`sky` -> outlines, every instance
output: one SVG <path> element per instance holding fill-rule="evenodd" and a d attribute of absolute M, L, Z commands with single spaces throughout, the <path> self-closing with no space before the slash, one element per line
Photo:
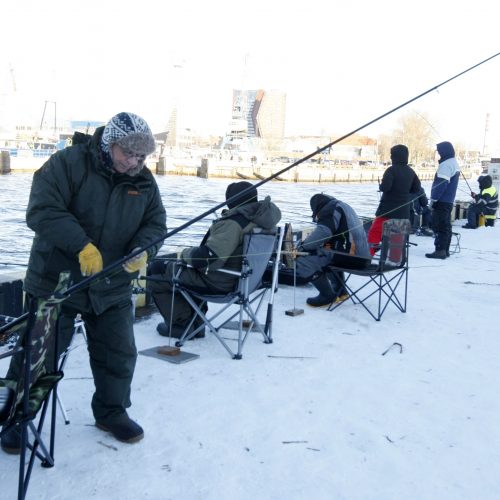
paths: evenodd
<path fill-rule="evenodd" d="M 5 0 L 1 7 L 4 21 L 0 33 L 0 112 L 0 122 L 10 115 L 40 122 L 45 101 L 57 103 L 58 120 L 106 120 L 124 109 L 144 116 L 155 132 L 164 131 L 173 107 L 177 105 L 180 125 L 200 133 L 225 134 L 231 113 L 232 88 L 280 90 L 287 94 L 285 135 L 343 135 L 365 124 L 500 51 L 497 26 L 500 6 L 489 0 L 462 2 L 425 0 L 404 6 L 397 0 L 342 2 L 338 0 L 289 1 L 257 0 L 250 4 L 225 0 L 169 2 L 118 0 L 69 3 L 61 0 Z M 499 57 L 450 82 L 361 132 L 373 136 L 393 130 L 404 112 L 425 115 L 435 131 L 436 141 L 448 140 L 481 150 L 500 150 Z"/>
<path fill-rule="evenodd" d="M 500 300 L 500 226 L 466 231 L 463 220 L 454 222 L 454 231 L 461 235 L 460 251 L 444 261 L 427 259 L 425 253 L 433 250 L 433 238 L 413 236 L 410 254 L 408 308 L 405 314 L 390 306 L 377 323 L 360 306 L 347 302 L 333 312 L 306 307 L 305 299 L 316 294 L 314 288 L 280 286 L 274 299 L 273 344 L 264 344 L 259 335 L 248 338 L 241 361 L 232 360 L 213 335 L 186 344 L 182 351 L 199 355 L 198 359 L 179 365 L 139 354 L 133 384 L 129 414 L 145 428 L 145 439 L 134 445 L 121 443 L 95 427 L 90 406 L 93 386 L 84 339 L 78 334 L 58 389 L 70 422 L 65 426 L 58 410 L 54 468 L 44 469 L 35 461 L 27 498 L 31 500 L 107 499 L 136 500 L 402 500 L 497 500 L 500 484 L 498 471 L 500 442 L 498 383 L 500 379 L 498 320 L 498 304 Z M 168 344 L 168 339 L 159 336 L 155 329 L 160 318 L 157 312 L 135 323 L 136 343 L 140 351 Z M 16 498 L 18 457 L 0 453 L 1 498 Z M 290 317 L 284 311 L 302 307 L 304 314 Z M 7 359 L 0 360 L 1 373 L 5 371 Z"/>

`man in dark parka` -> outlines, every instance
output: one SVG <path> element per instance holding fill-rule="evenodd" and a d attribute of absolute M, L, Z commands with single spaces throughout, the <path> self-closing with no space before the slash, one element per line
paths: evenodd
<path fill-rule="evenodd" d="M 34 174 L 26 217 L 27 224 L 35 233 L 24 285 L 27 297 L 44 297 L 53 293 L 60 271 L 69 270 L 74 284 L 136 250 L 146 247 L 166 234 L 166 214 L 155 179 L 144 163 L 147 156 L 155 150 L 155 142 L 149 127 L 143 119 L 135 114 L 122 112 L 114 116 L 105 127 L 98 128 L 92 136 L 80 137 L 79 143 L 56 153 Z M 144 436 L 143 429 L 128 417 L 126 409 L 130 406 L 130 391 L 137 355 L 133 330 L 132 279 L 138 275 L 138 270 L 157 253 L 160 244 L 155 244 L 124 264 L 123 268 L 91 283 L 89 287 L 74 293 L 63 302 L 60 321 L 62 328 L 59 346 L 61 352 L 70 344 L 75 316 L 80 313 L 85 323 L 90 361 L 95 387 L 92 403 L 96 426 L 124 442 L 136 442 Z M 2 449 L 15 454 L 19 449 L 19 433 L 15 429 L 2 437 Z M 20 361 L 13 358 L 7 378 L 17 378 Z M 55 362 L 48 357 L 49 367 Z"/>

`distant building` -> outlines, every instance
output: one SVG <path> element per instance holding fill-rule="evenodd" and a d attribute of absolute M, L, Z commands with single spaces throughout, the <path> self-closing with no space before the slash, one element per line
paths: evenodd
<path fill-rule="evenodd" d="M 275 90 L 267 91 L 262 89 L 256 90 L 238 90 L 233 90 L 232 115 L 227 135 L 223 143 L 228 149 L 241 148 L 245 142 L 248 150 L 249 145 L 257 146 L 266 143 L 270 144 L 282 141 L 284 137 L 285 123 L 286 93 Z"/>

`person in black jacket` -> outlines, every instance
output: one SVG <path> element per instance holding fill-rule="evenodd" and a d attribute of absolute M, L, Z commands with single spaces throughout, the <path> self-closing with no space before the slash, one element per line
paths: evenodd
<path fill-rule="evenodd" d="M 370 246 L 370 254 L 374 255 L 381 240 L 383 223 L 389 219 L 410 219 L 410 205 L 412 202 L 412 194 L 417 194 L 421 188 L 421 184 L 417 175 L 414 171 L 408 164 L 409 152 L 407 146 L 400 144 L 392 147 L 390 152 L 392 164 L 384 173 L 382 180 L 379 187 L 382 195 L 379 205 L 376 212 L 376 216 L 368 232 L 368 242 Z"/>
<path fill-rule="evenodd" d="M 147 261 L 155 256 L 161 244 L 159 240 L 166 232 L 166 213 L 154 176 L 145 165 L 145 158 L 155 150 L 155 140 L 148 125 L 143 118 L 131 113 L 121 112 L 110 119 L 105 127 L 99 127 L 92 136 L 78 135 L 74 145 L 57 152 L 34 174 L 26 216 L 27 225 L 35 232 L 24 287 L 28 299 L 49 296 L 55 287 L 61 271 L 69 270 L 74 284 L 100 272 L 105 267 L 142 248 L 147 248 L 105 277 L 74 293 L 62 302 L 58 346 L 60 353 L 70 344 L 76 315 L 80 314 L 85 323 L 90 361 L 95 389 L 92 399 L 92 410 L 97 428 L 109 433 L 122 442 L 132 443 L 144 438 L 143 428 L 128 416 L 127 410 L 131 405 L 131 387 L 137 356 L 133 327 L 132 281 Z M 1 448 L 8 453 L 19 453 L 21 446 L 20 431 L 16 427 L 1 437 Z M 17 380 L 19 373 L 21 360 L 14 355 L 6 378 Z M 53 367 L 55 353 L 50 349 L 46 366 Z"/>

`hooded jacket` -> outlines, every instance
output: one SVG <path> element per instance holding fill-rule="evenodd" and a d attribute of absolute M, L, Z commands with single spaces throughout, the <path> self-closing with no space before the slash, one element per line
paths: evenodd
<path fill-rule="evenodd" d="M 267 230 L 274 229 L 281 218 L 281 213 L 278 207 L 272 202 L 268 195 L 263 201 L 250 202 L 222 212 L 222 216 L 214 222 L 198 247 L 185 248 L 182 253 L 182 260 L 204 274 L 204 281 L 213 288 L 223 290 L 227 288 L 228 281 L 234 283 L 235 277 L 224 273 L 212 272 L 221 268 L 239 271 L 241 267 L 244 235 L 258 227 Z"/>
<path fill-rule="evenodd" d="M 459 165 L 455 157 L 455 152 L 451 143 L 446 141 L 441 143 L 437 144 L 437 150 L 440 156 L 438 168 L 435 175 L 431 189 L 431 200 L 439 202 L 454 204 L 460 173 Z"/>
<path fill-rule="evenodd" d="M 318 221 L 315 230 L 300 244 L 300 249 L 307 251 L 312 251 L 320 249 L 329 243 L 333 250 L 344 251 L 358 256 L 369 257 L 369 250 L 366 235 L 362 223 L 354 210 L 347 204 L 328 195 L 322 194 L 316 194 L 311 199 L 310 203 L 314 218 Z"/>
<path fill-rule="evenodd" d="M 414 196 L 410 196 L 419 192 L 421 185 L 419 178 L 413 169 L 405 161 L 398 161 L 393 159 L 393 164 L 385 170 L 382 180 L 379 187 L 382 194 L 376 213 L 376 217 L 383 217 L 393 219 L 409 219 L 410 215 L 410 205 Z"/>
<path fill-rule="evenodd" d="M 101 252 L 104 268 L 129 254 L 134 248 L 147 246 L 166 233 L 166 214 L 156 182 L 148 168 L 144 167 L 134 176 L 116 173 L 103 164 L 99 146 L 104 127 L 99 127 L 93 135 L 77 144 L 56 153 L 34 174 L 26 217 L 27 225 L 35 232 L 24 286 L 26 291 L 35 296 L 48 295 L 55 289 L 60 271 L 70 270 L 73 284 L 82 280 L 78 257 L 79 252 L 91 241 Z M 104 278 L 93 282 L 89 287 L 70 296 L 64 303 L 77 308 L 88 308 L 89 303 L 97 314 L 118 303 L 131 297 L 131 275 L 120 268 Z M 149 256 L 153 257 L 161 246 L 161 242 L 148 249 Z"/>
<path fill-rule="evenodd" d="M 478 183 L 481 190 L 480 194 L 476 194 L 474 197 L 477 208 L 484 214 L 486 219 L 495 219 L 498 206 L 498 194 L 496 188 L 492 184 L 492 177 L 489 175 L 483 175 L 478 178 Z"/>

